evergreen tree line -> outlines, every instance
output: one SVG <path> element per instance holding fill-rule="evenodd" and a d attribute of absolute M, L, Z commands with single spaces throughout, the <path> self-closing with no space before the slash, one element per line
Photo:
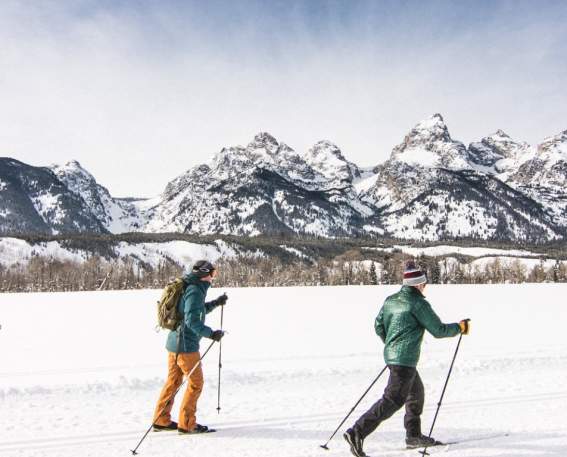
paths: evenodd
<path fill-rule="evenodd" d="M 224 287 L 308 286 L 327 285 L 360 285 L 397 284 L 401 282 L 404 262 L 410 257 L 401 253 L 394 253 L 376 260 L 362 260 L 359 254 L 347 253 L 332 259 L 321 259 L 315 262 L 305 260 L 291 262 L 275 257 L 245 257 L 219 260 L 215 263 L 220 273 L 215 284 Z M 0 267 L 0 291 L 5 292 L 116 290 L 150 288 L 161 288 L 169 281 L 183 273 L 184 267 L 166 258 L 156 266 L 141 263 L 134 259 L 110 261 L 98 256 L 93 256 L 82 263 L 35 257 L 27 264 L 10 268 Z M 418 264 L 427 272 L 428 282 L 435 284 L 467 284 L 545 282 L 567 282 L 567 265 L 558 260 L 550 264 L 541 260 L 529 269 L 519 259 L 505 262 L 497 258 L 487 261 L 483 264 L 458 262 L 451 258 L 428 257 L 422 256 L 417 259 Z"/>
<path fill-rule="evenodd" d="M 281 245 L 295 248 L 315 258 L 337 256 L 356 249 L 372 247 L 388 247 L 411 244 L 413 248 L 430 247 L 449 244 L 453 246 L 468 247 L 472 246 L 506 250 L 526 250 L 548 258 L 567 259 L 567 247 L 562 239 L 539 244 L 502 240 L 488 240 L 476 238 L 464 238 L 446 239 L 436 242 L 422 242 L 391 238 L 353 237 L 332 239 L 314 236 L 285 234 L 268 236 L 264 235 L 251 237 L 216 234 L 212 235 L 201 235 L 177 233 L 151 233 L 133 232 L 118 234 L 61 234 L 57 235 L 35 234 L 21 234 L 3 235 L 21 239 L 33 244 L 57 241 L 65 248 L 85 250 L 109 259 L 113 256 L 112 248 L 120 242 L 135 243 L 158 243 L 172 241 L 184 241 L 200 244 L 213 244 L 217 239 L 239 247 L 241 251 L 253 253 L 259 250 L 270 256 L 276 255 L 282 257 Z"/>

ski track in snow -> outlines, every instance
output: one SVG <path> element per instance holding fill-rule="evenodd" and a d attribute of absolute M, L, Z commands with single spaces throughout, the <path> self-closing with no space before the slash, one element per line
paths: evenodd
<path fill-rule="evenodd" d="M 350 456 L 341 432 L 379 397 L 387 381 L 382 377 L 330 443 L 328 453 L 320 448 L 382 367 L 381 344 L 373 333 L 373 320 L 382 301 L 398 287 L 341 287 L 256 289 L 228 289 L 230 299 L 225 312 L 225 327 L 230 331 L 223 346 L 221 414 L 216 414 L 218 354 L 215 347 L 204 361 L 205 387 L 199 403 L 198 420 L 219 430 L 216 434 L 194 437 L 179 436 L 172 432 L 151 433 L 138 450 L 140 456 L 299 456 Z M 165 375 L 164 333 L 153 332 L 155 298 L 161 291 L 0 295 L 0 342 L 3 348 L 0 360 L 0 457 L 33 457 L 128 456 L 150 424 L 153 409 Z M 426 294 L 445 323 L 469 316 L 472 320 L 472 334 L 464 338 L 433 434 L 437 439 L 459 443 L 428 450 L 433 455 L 488 457 L 534 456 L 558 457 L 567 455 L 567 429 L 564 412 L 567 408 L 567 342 L 563 334 L 567 313 L 559 297 L 565 296 L 567 285 L 547 284 L 514 286 L 430 286 Z M 422 431 L 428 432 L 457 339 L 436 340 L 426 335 L 419 368 L 427 392 Z M 404 450 L 403 412 L 398 412 L 366 440 L 364 449 L 370 457 L 419 455 L 416 450 Z M 82 325 L 70 328 L 63 317 L 79 306 Z M 213 311 L 206 320 L 213 328 L 218 325 L 219 315 Z M 212 289 L 211 299 L 225 291 Z M 172 412 L 175 421 L 179 405 L 177 401 Z"/>

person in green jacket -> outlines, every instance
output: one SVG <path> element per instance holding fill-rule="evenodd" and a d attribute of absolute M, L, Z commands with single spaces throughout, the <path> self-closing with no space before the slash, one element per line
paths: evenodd
<path fill-rule="evenodd" d="M 226 293 L 211 302 L 205 302 L 206 293 L 217 273 L 215 268 L 209 261 L 201 260 L 194 265 L 190 274 L 184 276 L 185 290 L 178 304 L 178 309 L 183 317 L 179 330 L 169 331 L 166 346 L 168 353 L 168 376 L 155 409 L 153 431 L 176 430 L 181 434 L 204 433 L 212 431 L 208 427 L 197 423 L 196 418 L 197 402 L 204 384 L 202 368 L 200 362 L 199 343 L 202 336 L 219 342 L 225 333 L 220 330 L 213 330 L 205 324 L 205 315 L 210 312 L 218 306 L 224 306 L 227 300 Z M 175 395 L 183 381 L 183 377 L 189 375 L 187 389 L 180 408 L 179 424 L 171 420 L 171 412 Z"/>
<path fill-rule="evenodd" d="M 416 368 L 420 355 L 421 345 L 425 330 L 437 338 L 453 337 L 461 333 L 468 334 L 468 322 L 464 320 L 458 323 L 443 324 L 424 296 L 423 291 L 427 282 L 426 275 L 411 261 L 406 264 L 404 272 L 403 285 L 399 292 L 387 298 L 375 321 L 375 331 L 384 343 L 384 358 L 390 372 L 389 379 L 382 398 L 358 419 L 355 424 L 344 433 L 345 440 L 349 443 L 352 454 L 358 457 L 364 457 L 363 444 L 365 438 L 377 428 L 379 424 L 390 417 L 405 404 L 404 424 L 406 431 L 406 444 L 408 448 L 414 448 L 442 444 L 434 439 L 423 435 L 421 431 L 421 416 L 424 404 L 424 387 Z"/>

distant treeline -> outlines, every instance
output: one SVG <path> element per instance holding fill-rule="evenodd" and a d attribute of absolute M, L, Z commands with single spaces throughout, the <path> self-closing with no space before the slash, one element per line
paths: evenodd
<path fill-rule="evenodd" d="M 406 240 L 379 236 L 373 237 L 326 238 L 317 236 L 281 234 L 277 236 L 266 236 L 262 235 L 253 237 L 225 235 L 201 235 L 177 233 L 152 233 L 132 232 L 119 234 L 64 234 L 56 235 L 34 234 L 25 234 L 1 235 L 5 237 L 13 237 L 25 240 L 33 244 L 41 242 L 57 241 L 70 248 L 97 250 L 104 256 L 108 251 L 108 247 L 120 242 L 139 243 L 158 243 L 172 241 L 185 241 L 200 244 L 207 244 L 212 243 L 216 240 L 222 240 L 228 243 L 234 243 L 245 248 L 252 250 L 260 249 L 268 253 L 276 247 L 282 244 L 292 247 L 317 253 L 317 257 L 327 257 L 337 255 L 356 248 L 372 246 L 390 247 L 396 245 L 410 245 L 414 247 L 429 247 L 443 245 L 466 247 L 470 246 L 509 250 L 515 249 L 536 252 L 551 258 L 567 259 L 567 244 L 563 241 L 551 241 L 540 243 L 514 242 L 487 240 L 471 237 L 464 237 L 448 239 L 436 242 Z"/>
<path fill-rule="evenodd" d="M 227 287 L 347 285 L 396 284 L 401 282 L 404 261 L 411 257 L 398 251 L 389 253 L 352 249 L 332 258 L 321 258 L 317 261 L 281 259 L 277 257 L 260 257 L 248 256 L 216 261 L 219 272 L 216 285 Z M 99 256 L 93 256 L 84 262 L 61 261 L 34 256 L 28 264 L 7 268 L 0 266 L 0 291 L 8 292 L 114 290 L 151 288 L 161 288 L 170 280 L 182 274 L 185 267 L 170 260 L 164 260 L 156 266 L 140 263 L 131 258 L 124 260 L 109 260 Z M 529 269 L 519 259 L 503 262 L 496 258 L 488 261 L 483 265 L 469 263 L 464 259 L 420 256 L 416 260 L 427 273 L 429 282 L 435 284 L 447 284 L 463 283 L 472 284 L 538 282 L 567 282 L 567 266 L 557 259 L 549 266 L 542 260 Z"/>
<path fill-rule="evenodd" d="M 414 247 L 432 247 L 447 244 L 460 247 L 479 247 L 508 250 L 521 250 L 530 251 L 549 258 L 567 260 L 567 244 L 563 241 L 552 241 L 536 244 L 524 242 L 512 242 L 488 240 L 471 237 L 452 238 L 436 242 L 415 241 L 378 236 L 372 237 L 326 238 L 317 236 L 281 234 L 277 236 L 268 236 L 262 235 L 253 237 L 225 235 L 200 235 L 177 233 L 152 233 L 133 232 L 118 234 L 64 234 L 56 235 L 34 234 L 21 234 L 3 235 L 3 237 L 12 237 L 21 239 L 33 244 L 44 242 L 55 241 L 70 249 L 83 249 L 106 258 L 114 256 L 110 248 L 121 242 L 136 243 L 159 243 L 171 241 L 184 241 L 199 244 L 210 244 L 217 240 L 222 240 L 230 244 L 235 244 L 252 252 L 260 250 L 269 255 L 283 256 L 279 246 L 284 245 L 295 248 L 314 258 L 331 258 L 359 248 L 368 247 L 391 247 L 397 245 L 410 245 Z"/>

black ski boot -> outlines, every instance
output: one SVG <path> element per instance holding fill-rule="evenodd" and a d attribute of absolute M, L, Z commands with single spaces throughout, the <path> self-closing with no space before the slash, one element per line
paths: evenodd
<path fill-rule="evenodd" d="M 172 421 L 171 420 L 170 424 L 164 426 L 156 424 L 153 425 L 153 432 L 170 431 L 177 430 L 178 425 L 176 422 Z"/>
<path fill-rule="evenodd" d="M 407 449 L 412 449 L 422 447 L 431 447 L 436 446 L 443 445 L 443 443 L 434 439 L 434 438 L 423 435 L 424 434 L 416 436 L 406 436 L 406 445 Z"/>
<path fill-rule="evenodd" d="M 349 427 L 343 435 L 344 438 L 350 446 L 350 450 L 352 454 L 356 457 L 367 457 L 363 450 L 363 439 L 357 431 Z"/>
<path fill-rule="evenodd" d="M 191 430 L 187 430 L 180 428 L 177 429 L 179 434 L 185 434 L 190 435 L 194 434 L 211 433 L 216 431 L 215 429 L 211 429 L 208 427 L 200 424 L 196 424 L 194 428 Z"/>

